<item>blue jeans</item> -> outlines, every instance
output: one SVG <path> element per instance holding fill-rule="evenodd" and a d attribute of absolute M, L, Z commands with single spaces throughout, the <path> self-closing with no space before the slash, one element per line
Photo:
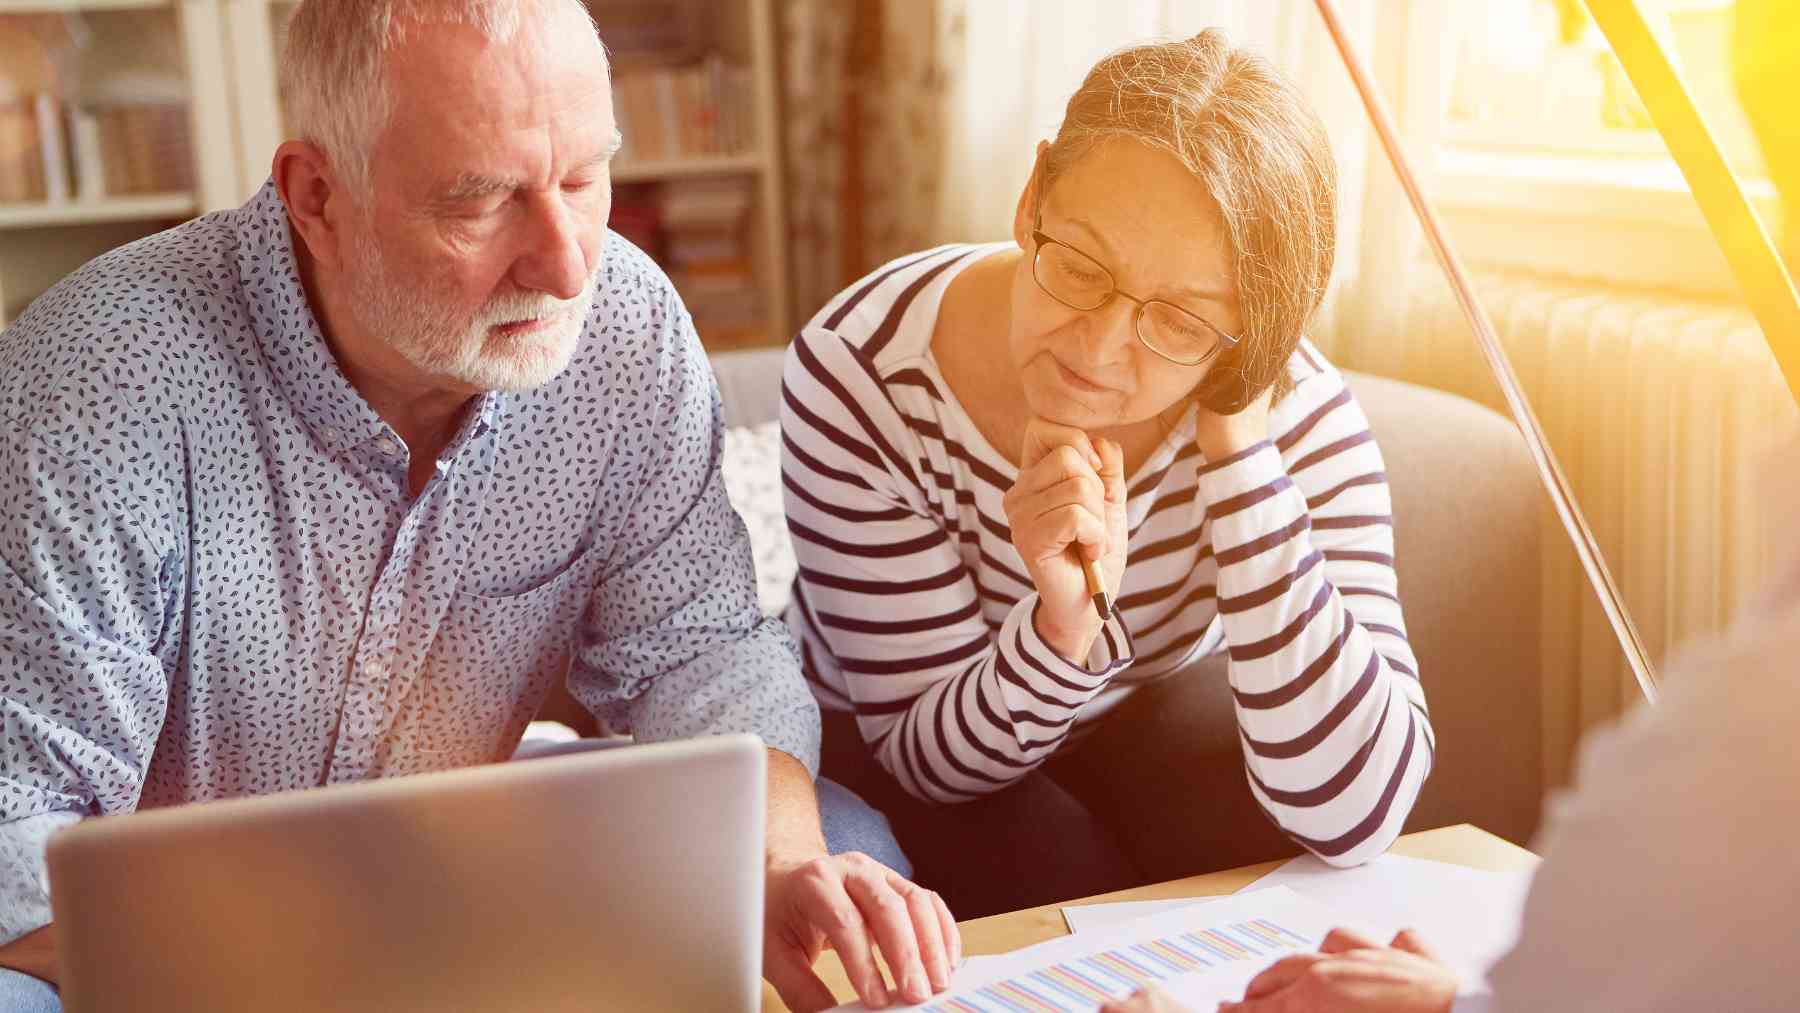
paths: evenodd
<path fill-rule="evenodd" d="M 57 991 L 39 979 L 0 967 L 0 1013 L 60 1013 L 62 1007 Z"/>
<path fill-rule="evenodd" d="M 911 879 L 913 875 L 912 865 L 900 847 L 886 817 L 848 789 L 822 776 L 816 783 L 821 822 L 829 852 L 834 855 L 849 852 L 860 852 L 875 859 L 906 878 Z"/>

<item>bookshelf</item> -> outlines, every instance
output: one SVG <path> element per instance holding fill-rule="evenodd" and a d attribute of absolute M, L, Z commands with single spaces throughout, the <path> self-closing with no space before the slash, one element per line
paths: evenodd
<path fill-rule="evenodd" d="M 5 42 L 30 23 L 77 21 L 101 41 L 102 50 L 81 55 L 84 67 L 136 61 L 146 26 L 179 43 L 163 50 L 156 68 L 181 80 L 187 100 L 192 169 L 192 189 L 18 201 L 0 198 L 0 327 L 31 298 L 99 252 L 193 216 L 241 204 L 265 181 L 274 149 L 285 137 L 276 70 L 287 20 L 297 5 L 289 0 L 0 0 L 0 79 L 11 69 Z M 634 158 L 632 135 L 614 173 L 616 194 L 626 198 L 689 186 L 737 186 L 749 196 L 740 238 L 757 309 L 755 326 L 715 330 L 696 313 L 703 340 L 713 347 L 784 343 L 795 325 L 790 291 L 780 145 L 773 0 L 586 0 L 614 57 L 614 81 L 661 66 L 685 65 L 707 56 L 731 68 L 744 93 L 738 145 L 728 150 Z M 660 52 L 630 43 L 660 38 L 678 26 L 681 52 Z M 70 102 L 80 100 L 73 82 L 55 82 Z M 665 260 L 680 285 L 686 276 Z"/>
<path fill-rule="evenodd" d="M 234 137 L 218 0 L 0 0 L 0 327 L 52 283 L 99 253 L 190 217 L 238 203 L 235 171 L 211 153 L 233 150 Z"/>
<path fill-rule="evenodd" d="M 194 216 L 198 207 L 194 194 L 187 192 L 168 193 L 104 198 L 93 200 L 72 200 L 53 204 L 40 201 L 0 203 L 0 229 L 18 229 L 138 221 L 182 220 Z"/>

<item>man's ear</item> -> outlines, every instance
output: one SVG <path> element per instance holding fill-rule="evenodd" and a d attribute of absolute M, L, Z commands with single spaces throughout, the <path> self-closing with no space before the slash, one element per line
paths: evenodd
<path fill-rule="evenodd" d="M 1013 229 L 1015 242 L 1022 249 L 1027 248 L 1036 218 L 1040 199 L 1039 189 L 1046 153 L 1049 148 L 1049 142 L 1040 140 L 1037 148 L 1033 167 L 1016 209 Z"/>
<path fill-rule="evenodd" d="M 314 260 L 331 268 L 340 267 L 343 258 L 341 245 L 345 237 L 344 218 L 350 206 L 349 195 L 324 153 L 316 144 L 301 140 L 288 140 L 279 146 L 273 159 L 272 178 L 287 209 L 292 228 Z"/>

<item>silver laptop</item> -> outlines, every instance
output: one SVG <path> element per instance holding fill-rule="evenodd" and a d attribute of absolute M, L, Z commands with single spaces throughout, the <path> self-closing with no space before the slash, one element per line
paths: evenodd
<path fill-rule="evenodd" d="M 602 751 L 90 820 L 53 837 L 48 854 L 64 1007 L 70 1013 L 105 1011 L 365 1011 L 756 1010 L 761 999 L 762 869 L 766 753 L 754 736 L 731 736 Z"/>

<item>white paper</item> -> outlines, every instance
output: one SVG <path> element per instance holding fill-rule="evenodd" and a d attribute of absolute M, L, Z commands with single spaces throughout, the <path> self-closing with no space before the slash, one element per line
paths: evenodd
<path fill-rule="evenodd" d="M 956 973 L 951 990 L 923 1004 L 903 1008 L 933 1013 L 948 1012 L 948 1000 L 961 1000 L 963 1010 L 1001 1011 L 1021 1008 L 993 999 L 994 992 L 1026 987 L 1039 997 L 1034 1009 L 1092 1012 L 1102 1001 L 1074 990 L 1058 991 L 1056 969 L 1068 967 L 1080 971 L 1084 979 L 1111 998 L 1124 998 L 1138 988 L 1128 977 L 1111 978 L 1082 961 L 1118 952 L 1151 970 L 1156 985 L 1197 1009 L 1213 1009 L 1220 1001 L 1240 999 L 1245 985 L 1258 973 L 1286 954 L 1315 949 L 1332 927 L 1343 922 L 1344 917 L 1282 886 L 1239 894 L 1041 943 L 979 962 L 970 961 Z M 1209 966 L 1161 964 L 1133 947 L 1169 938 L 1208 958 Z M 1223 948 L 1208 951 L 1185 939 L 1181 934 L 1220 931 L 1230 941 Z M 839 1011 L 863 1011 L 860 1002 L 838 1007 Z M 1238 926 L 1260 921 L 1255 935 Z"/>
<path fill-rule="evenodd" d="M 1386 854 L 1357 868 L 1337 869 L 1312 856 L 1297 858 L 1245 888 L 1253 891 L 1279 885 L 1287 886 L 1330 909 L 1344 912 L 1351 918 L 1344 925 L 1385 944 L 1401 929 L 1411 929 L 1463 978 L 1465 990 L 1484 991 L 1487 972 L 1517 941 L 1524 900 L 1534 870 L 1491 872 L 1440 862 Z"/>
<path fill-rule="evenodd" d="M 1164 912 L 1211 903 L 1221 898 L 1210 897 L 1128 902 L 1113 902 L 1066 906 L 1060 910 L 1070 933 L 1089 931 Z"/>
<path fill-rule="evenodd" d="M 1244 889 L 1253 891 L 1284 885 L 1329 909 L 1344 913 L 1342 925 L 1385 944 L 1401 929 L 1410 928 L 1461 976 L 1465 993 L 1485 991 L 1487 971 L 1515 944 L 1532 871 L 1490 872 L 1428 860 L 1386 854 L 1360 867 L 1339 870 L 1310 855 L 1293 860 Z M 1217 902 L 1218 897 L 1067 906 L 1061 910 L 1071 932 L 1088 932 L 1154 914 Z"/>

